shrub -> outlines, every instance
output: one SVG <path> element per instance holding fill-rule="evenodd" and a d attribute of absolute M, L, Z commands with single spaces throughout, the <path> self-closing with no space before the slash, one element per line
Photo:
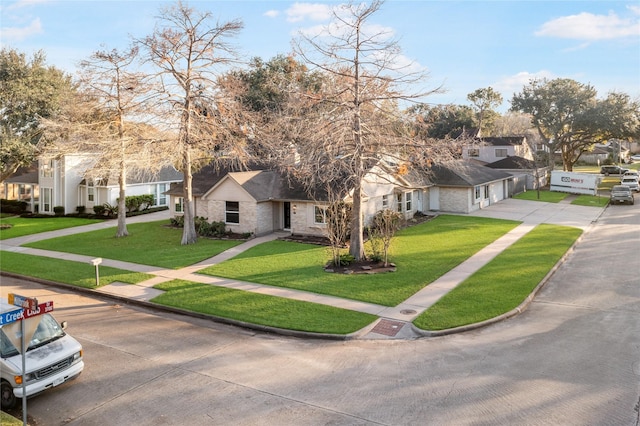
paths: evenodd
<path fill-rule="evenodd" d="M 144 195 L 125 196 L 125 205 L 127 212 L 134 212 L 149 209 L 154 203 L 154 195 L 148 194 L 142 194 Z M 119 199 L 116 201 L 119 202 Z"/>
<path fill-rule="evenodd" d="M 105 207 L 102 205 L 97 205 L 93 207 L 93 209 L 94 213 L 98 216 L 104 216 L 105 214 Z"/>
<path fill-rule="evenodd" d="M 346 253 L 345 254 L 341 254 L 339 259 L 340 265 L 341 266 L 346 266 L 350 265 L 355 261 L 355 257 L 350 254 Z"/>
<path fill-rule="evenodd" d="M 0 210 L 5 213 L 20 214 L 24 213 L 26 211 L 28 204 L 27 202 L 18 200 L 14 200 L 0 199 Z"/>
<path fill-rule="evenodd" d="M 64 206 L 55 206 L 53 207 L 54 215 L 57 216 L 63 216 L 65 211 Z"/>
<path fill-rule="evenodd" d="M 85 212 L 86 208 L 85 206 L 77 206 L 76 208 L 76 212 L 79 214 L 83 214 Z"/>

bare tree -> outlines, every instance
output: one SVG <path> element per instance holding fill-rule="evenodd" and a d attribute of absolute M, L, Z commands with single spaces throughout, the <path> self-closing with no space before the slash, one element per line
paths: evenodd
<path fill-rule="evenodd" d="M 53 156 L 71 153 L 83 153 L 91 156 L 93 160 L 84 173 L 86 179 L 94 182 L 107 181 L 117 176 L 119 187 L 117 237 L 128 236 L 125 204 L 127 179 L 145 175 L 151 177 L 163 166 L 167 164 L 166 150 L 161 142 L 162 138 L 153 127 L 143 122 L 147 89 L 143 74 L 130 70 L 137 58 L 137 48 L 133 47 L 123 51 L 114 50 L 102 50 L 94 52 L 89 59 L 81 62 L 78 96 L 69 100 L 61 114 L 45 122 L 46 136 L 55 143 L 48 147 L 46 154 Z"/>
<path fill-rule="evenodd" d="M 220 82 L 218 77 L 223 69 L 236 62 L 237 56 L 234 48 L 226 39 L 237 35 L 243 26 L 240 20 L 211 24 L 211 12 L 198 12 L 179 1 L 177 4 L 162 10 L 158 25 L 152 35 L 137 41 L 144 51 L 146 61 L 154 65 L 157 70 L 157 96 L 156 112 L 162 114 L 157 118 L 161 123 L 174 131 L 177 138 L 175 150 L 180 156 L 178 162 L 184 176 L 183 206 L 184 210 L 184 226 L 182 240 L 183 245 L 195 243 L 198 239 L 195 228 L 192 184 L 192 174 L 198 167 L 216 160 L 223 161 L 240 159 L 245 156 L 247 139 L 233 106 L 225 105 L 224 100 L 217 96 L 216 88 Z"/>
<path fill-rule="evenodd" d="M 314 35 L 302 34 L 294 42 L 294 51 L 314 70 L 321 70 L 324 75 L 322 86 L 315 92 L 300 92 L 297 101 L 297 112 L 285 114 L 281 126 L 287 129 L 287 138 L 294 144 L 299 156 L 299 164 L 296 170 L 313 188 L 328 182 L 341 183 L 346 193 L 350 193 L 353 204 L 350 235 L 350 254 L 358 261 L 365 257 L 363 241 L 362 188 L 363 179 L 383 157 L 399 164 L 410 158 L 415 162 L 429 155 L 423 143 L 412 136 L 398 103 L 420 99 L 436 90 L 409 92 L 409 87 L 423 82 L 426 76 L 424 71 L 402 59 L 397 41 L 392 38 L 389 30 L 370 25 L 369 21 L 382 5 L 382 1 L 375 1 L 369 5 L 360 3 L 338 6 L 334 9 L 332 22 L 321 33 Z"/>
<path fill-rule="evenodd" d="M 384 266 L 387 267 L 389 263 L 388 260 L 388 255 L 392 240 L 402 223 L 402 217 L 400 213 L 389 209 L 385 209 L 377 212 L 374 217 L 372 226 L 370 228 L 370 239 L 373 247 L 380 247 L 381 251 L 380 255 L 382 258 Z"/>

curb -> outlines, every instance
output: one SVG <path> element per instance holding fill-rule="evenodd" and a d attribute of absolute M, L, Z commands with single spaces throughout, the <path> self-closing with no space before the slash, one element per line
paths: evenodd
<path fill-rule="evenodd" d="M 96 298 L 114 301 L 124 305 L 129 305 L 141 307 L 152 310 L 207 320 L 214 322 L 246 329 L 292 337 L 312 339 L 341 341 L 354 340 L 362 335 L 363 331 L 374 327 L 371 325 L 352 333 L 344 335 L 338 334 L 306 332 L 306 331 L 283 329 L 275 327 L 250 323 L 217 316 L 190 311 L 179 308 L 162 305 L 151 302 L 135 300 L 125 297 L 107 293 L 99 292 L 92 289 L 85 288 L 39 278 L 26 276 L 9 272 L 0 271 L 0 276 L 5 276 L 17 278 L 66 290 L 72 292 L 79 293 Z"/>

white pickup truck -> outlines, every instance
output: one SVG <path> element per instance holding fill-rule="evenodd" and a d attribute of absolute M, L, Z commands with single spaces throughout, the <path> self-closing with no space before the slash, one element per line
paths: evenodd
<path fill-rule="evenodd" d="M 29 397 L 59 385 L 75 378 L 81 373 L 84 367 L 82 345 L 65 332 L 66 322 L 59 324 L 52 315 L 46 313 L 21 320 L 0 325 L 0 392 L 2 409 L 8 409 L 14 407 L 17 401 L 24 396 Z M 30 327 L 35 330 L 27 348 L 25 357 L 26 375 L 22 375 L 22 356 L 19 351 L 22 321 L 27 321 L 25 328 Z M 8 303 L 6 299 L 0 299 L 0 315 L 14 311 L 18 308 Z"/>

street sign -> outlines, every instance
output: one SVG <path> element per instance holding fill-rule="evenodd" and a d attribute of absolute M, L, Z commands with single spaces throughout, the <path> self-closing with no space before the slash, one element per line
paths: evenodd
<path fill-rule="evenodd" d="M 32 310 L 36 310 L 38 306 L 38 302 L 36 298 L 31 298 L 10 293 L 8 295 L 8 302 L 13 305 L 22 307 L 23 308 Z"/>
<path fill-rule="evenodd" d="M 30 310 L 32 309 L 24 309 L 22 319 L 24 319 L 39 315 L 53 311 L 53 301 L 48 301 L 37 305 L 36 309 Z"/>
<path fill-rule="evenodd" d="M 0 314 L 0 326 L 3 325 L 15 322 L 16 321 L 21 320 L 22 318 L 23 308 L 19 308 L 14 310 L 1 313 Z"/>

